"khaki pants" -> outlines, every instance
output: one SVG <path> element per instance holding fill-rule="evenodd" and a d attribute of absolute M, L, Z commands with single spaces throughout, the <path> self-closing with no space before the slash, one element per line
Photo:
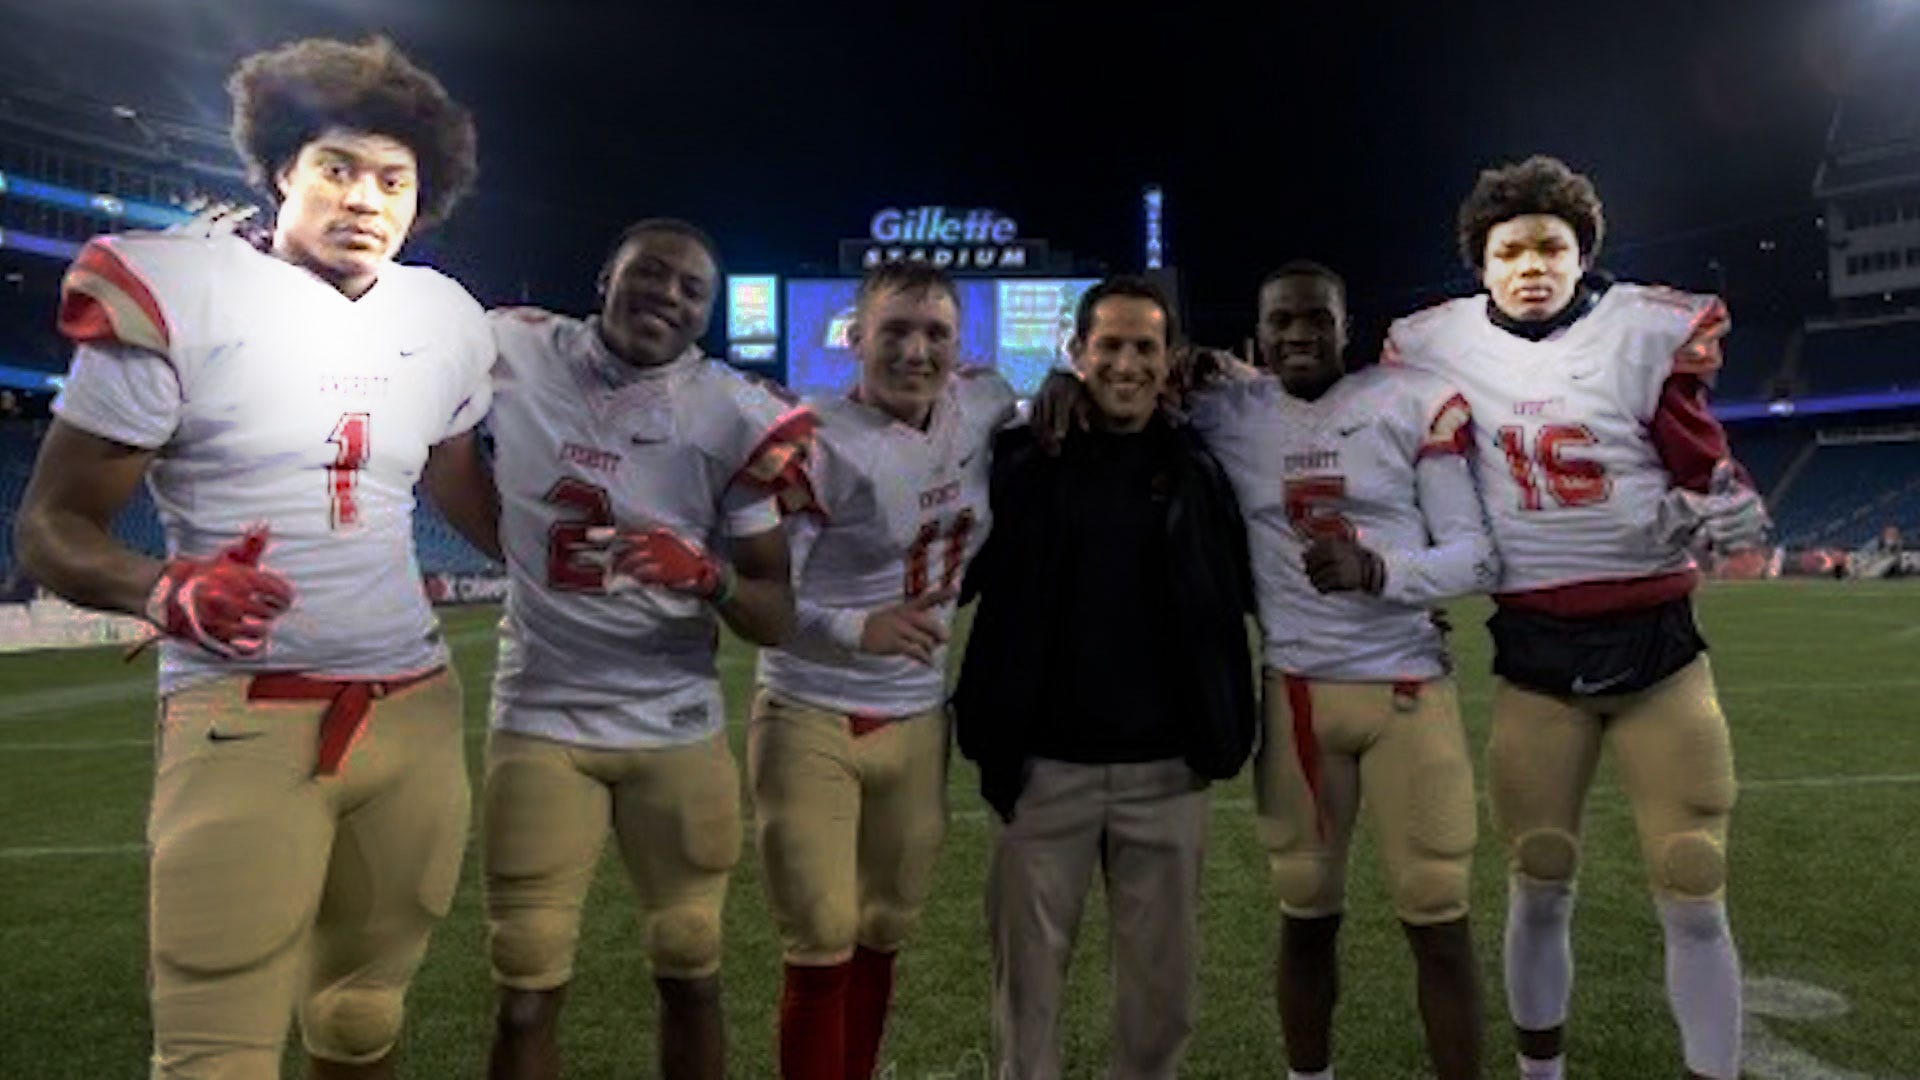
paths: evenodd
<path fill-rule="evenodd" d="M 789 963 L 828 966 L 849 959 L 856 944 L 881 952 L 896 952 L 917 923 L 930 889 L 933 869 L 945 833 L 949 721 L 944 710 L 875 722 L 870 726 L 845 715 L 809 707 L 761 689 L 754 702 L 748 735 L 749 773 L 755 799 L 757 845 L 762 860 L 769 900 Z"/>
<path fill-rule="evenodd" d="M 1452 680 L 1405 684 L 1314 681 L 1269 670 L 1264 683 L 1264 736 L 1255 765 L 1255 788 L 1259 830 L 1284 914 L 1314 919 L 1343 911 L 1347 858 L 1363 792 L 1374 814 L 1382 866 L 1399 918 L 1415 926 L 1455 921 L 1467 913 L 1470 863 L 1477 828 L 1472 773 Z"/>
<path fill-rule="evenodd" d="M 1577 870 L 1583 807 L 1603 743 L 1612 748 L 1634 816 L 1654 892 L 1679 899 L 1710 899 L 1722 895 L 1725 882 L 1725 844 L 1736 791 L 1729 731 L 1718 703 L 1708 660 L 1704 655 L 1661 682 L 1638 693 L 1567 699 L 1530 691 L 1501 680 L 1496 685 L 1488 760 L 1489 792 L 1495 824 L 1507 844 L 1516 872 L 1541 881 L 1572 881 Z"/>
<path fill-rule="evenodd" d="M 736 765 L 723 733 L 685 745 L 618 750 L 592 749 L 495 729 L 489 737 L 482 831 L 490 953 L 496 984 L 515 990 L 549 990 L 571 981 L 582 910 L 607 833 L 612 831 L 638 900 L 645 947 L 656 976 L 689 979 L 712 976 L 721 964 L 721 917 L 729 872 L 737 861 L 741 840 L 739 780 Z"/>
<path fill-rule="evenodd" d="M 996 1080 L 1057 1080 L 1061 1075 L 1059 1023 L 1067 971 L 1092 874 L 1099 867 L 1108 897 L 1114 1010 L 1110 1080 L 1169 1080 L 1176 1075 L 1191 1028 L 1191 999 L 1199 952 L 1197 916 L 1208 802 L 1204 784 L 1182 760 L 1101 766 L 1037 759 L 1010 823 L 996 829 L 985 899 L 993 952 L 993 1016 Z"/>
<path fill-rule="evenodd" d="M 469 788 L 463 761 L 461 691 L 449 671 L 377 701 L 341 774 L 315 777 L 322 702 L 247 702 L 248 678 L 226 678 L 191 686 L 162 702 L 155 787 L 149 822 L 154 1076 L 252 1080 L 277 1077 L 289 1020 L 297 1008 L 307 1049 L 315 1057 L 348 1064 L 375 1061 L 389 1053 L 400 1033 L 404 993 L 455 890 L 469 820 Z"/>

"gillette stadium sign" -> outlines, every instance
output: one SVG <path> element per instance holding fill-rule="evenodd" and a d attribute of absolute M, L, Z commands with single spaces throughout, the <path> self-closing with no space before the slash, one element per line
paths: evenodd
<path fill-rule="evenodd" d="M 955 209 L 943 206 L 921 206 L 909 208 L 888 207 L 872 215 L 868 237 L 840 242 L 841 271 L 856 275 L 888 261 L 922 261 L 956 274 L 1042 273 L 1047 271 L 1047 242 L 1020 238 L 1015 220 L 988 208 Z"/>

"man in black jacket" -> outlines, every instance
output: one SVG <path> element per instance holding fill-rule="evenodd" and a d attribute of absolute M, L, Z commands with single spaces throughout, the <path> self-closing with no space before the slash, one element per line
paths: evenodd
<path fill-rule="evenodd" d="M 1143 279 L 1115 277 L 1088 291 L 1079 305 L 1071 351 L 1092 407 L 1093 429 L 1071 432 L 1054 453 L 1028 427 L 1009 430 L 995 444 L 991 497 L 996 525 L 966 584 L 980 599 L 954 704 L 961 751 L 979 765 L 983 795 L 1001 817 L 986 892 L 993 953 L 996 1076 L 1009 1080 L 1050 1080 L 1060 1075 L 1058 1020 L 1068 961 L 1093 869 L 1100 866 L 1109 900 L 1115 1004 L 1112 1077 L 1174 1077 L 1190 1030 L 1191 992 L 1198 955 L 1197 910 L 1209 781 L 1233 776 L 1246 761 L 1257 722 L 1244 616 L 1251 606 L 1244 527 L 1227 479 L 1190 430 L 1159 407 L 1173 365 L 1174 317 L 1162 292 Z"/>

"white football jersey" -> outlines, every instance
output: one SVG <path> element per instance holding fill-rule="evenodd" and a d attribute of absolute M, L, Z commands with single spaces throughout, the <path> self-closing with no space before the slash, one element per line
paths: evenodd
<path fill-rule="evenodd" d="M 1315 402 L 1294 398 L 1272 376 L 1218 385 L 1190 396 L 1193 425 L 1229 475 L 1246 522 L 1267 667 L 1307 677 L 1343 681 L 1386 681 L 1436 678 L 1449 667 L 1443 640 L 1430 619 L 1427 604 L 1492 587 L 1498 567 L 1466 456 L 1472 416 L 1464 400 L 1446 383 L 1421 371 L 1377 366 L 1346 375 Z M 1304 572 L 1303 555 L 1308 543 L 1320 536 L 1349 536 L 1382 556 L 1386 566 L 1386 585 L 1380 597 L 1357 592 L 1319 593 Z"/>
<path fill-rule="evenodd" d="M 596 324 L 523 308 L 489 314 L 499 352 L 489 428 L 495 443 L 494 472 L 502 503 L 500 531 L 510 585 L 493 694 L 494 727 L 601 749 L 669 745 L 707 738 L 725 723 L 715 664 L 719 625 L 709 604 L 662 588 L 627 582 L 609 592 L 609 542 L 588 539 L 589 529 L 663 526 L 711 550 L 721 550 L 730 535 L 750 535 L 779 527 L 769 490 L 756 482 L 754 466 L 785 433 L 811 426 L 804 412 L 697 349 L 656 368 L 638 368 L 611 354 Z"/>
<path fill-rule="evenodd" d="M 1672 484 L 1648 431 L 1666 382 L 1674 373 L 1710 377 L 1719 364 L 1718 340 L 1728 329 L 1726 310 L 1718 298 L 1620 282 L 1607 290 L 1589 313 L 1548 339 L 1533 342 L 1509 333 L 1489 320 L 1486 295 L 1456 299 L 1394 322 L 1388 335 L 1387 360 L 1433 371 L 1460 389 L 1473 408 L 1481 485 L 1504 568 L 1499 591 L 1516 593 L 1571 584 L 1639 578 L 1690 570 L 1694 563 L 1683 545 L 1662 538 L 1656 525 L 1660 503 Z"/>
<path fill-rule="evenodd" d="M 945 697 L 947 648 L 937 650 L 932 667 L 903 656 L 874 656 L 855 650 L 866 614 L 936 589 L 959 589 L 967 565 L 980 549 L 991 525 L 988 488 L 992 438 L 1014 415 L 1014 393 L 1002 377 L 984 368 L 958 371 L 937 400 L 925 432 L 901 423 L 879 410 L 844 397 L 814 403 L 820 422 L 812 465 L 816 512 L 788 518 L 801 626 L 787 647 L 761 650 L 759 681 L 781 695 L 831 711 L 881 717 L 905 716 L 937 708 Z M 949 626 L 956 605 L 951 601 L 932 610 Z"/>
<path fill-rule="evenodd" d="M 158 450 L 147 477 L 173 555 L 207 556 L 259 523 L 272 530 L 262 565 L 288 578 L 297 594 L 262 655 L 245 660 L 219 658 L 191 644 L 170 640 L 162 645 L 160 687 L 163 695 L 198 680 L 239 671 L 293 670 L 325 676 L 383 678 L 424 671 L 445 662 L 446 650 L 422 588 L 411 537 L 414 490 L 430 446 L 471 428 L 487 412 L 492 345 L 479 307 L 460 285 L 429 268 L 388 264 L 370 290 L 354 301 L 304 268 L 257 251 L 241 240 L 131 234 L 96 239 L 83 250 L 63 282 L 62 328 L 82 344 L 54 411 L 66 422 L 115 441 Z"/>

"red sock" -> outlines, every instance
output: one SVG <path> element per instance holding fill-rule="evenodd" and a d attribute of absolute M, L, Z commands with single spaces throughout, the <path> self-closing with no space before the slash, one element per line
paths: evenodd
<path fill-rule="evenodd" d="M 846 1064 L 844 1080 L 870 1080 L 875 1067 L 889 1009 L 893 980 L 895 953 L 872 950 L 860 945 L 850 963 L 851 973 L 848 986 L 845 1017 Z"/>
<path fill-rule="evenodd" d="M 787 964 L 780 1008 L 778 1040 L 781 1075 L 785 1080 L 842 1080 L 846 1054 L 846 1009 L 851 961 L 829 966 Z"/>

